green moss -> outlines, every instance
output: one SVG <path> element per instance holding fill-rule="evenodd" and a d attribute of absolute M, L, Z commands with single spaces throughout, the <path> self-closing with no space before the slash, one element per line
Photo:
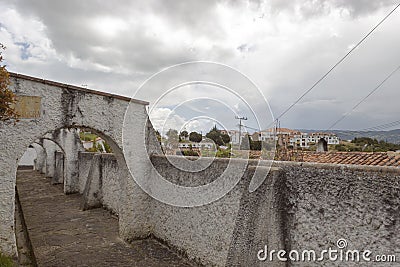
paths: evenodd
<path fill-rule="evenodd" d="M 14 265 L 13 261 L 10 257 L 4 256 L 4 255 L 0 253 L 0 267 L 13 267 Z"/>

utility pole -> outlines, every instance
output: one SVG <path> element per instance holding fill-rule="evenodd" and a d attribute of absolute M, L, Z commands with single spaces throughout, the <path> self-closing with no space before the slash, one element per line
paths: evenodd
<path fill-rule="evenodd" d="M 242 124 L 242 120 L 247 120 L 247 117 L 242 117 L 234 116 L 236 117 L 234 118 L 239 120 L 239 149 L 240 151 L 241 143 L 241 134 Z"/>

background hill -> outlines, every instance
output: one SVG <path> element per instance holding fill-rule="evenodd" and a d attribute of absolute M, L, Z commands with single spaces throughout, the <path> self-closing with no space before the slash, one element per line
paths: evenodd
<path fill-rule="evenodd" d="M 361 131 L 339 130 L 330 130 L 329 132 L 335 133 L 341 140 L 352 140 L 356 137 L 367 137 L 371 138 L 376 139 L 379 141 L 382 140 L 387 142 L 396 144 L 400 144 L 400 129 L 394 129 L 396 130 L 384 131 Z M 323 131 L 323 130 L 301 129 L 298 130 L 306 133 L 319 132 Z"/>

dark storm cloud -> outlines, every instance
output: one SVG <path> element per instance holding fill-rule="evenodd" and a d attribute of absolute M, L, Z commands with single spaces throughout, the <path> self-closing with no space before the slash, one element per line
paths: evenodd
<path fill-rule="evenodd" d="M 206 1 L 127 1 L 73 0 L 69 1 L 23 0 L 10 1 L 0 0 L 0 41 L 7 42 L 6 60 L 10 70 L 76 85 L 86 84 L 91 88 L 131 96 L 141 83 L 157 71 L 171 65 L 193 60 L 207 60 L 220 62 L 234 67 L 248 76 L 259 86 L 268 99 L 276 116 L 292 103 L 317 80 L 375 25 L 396 4 L 394 0 L 371 1 L 365 0 L 348 1 L 344 0 L 296 0 L 242 1 L 236 0 Z M 341 116 L 400 63 L 398 26 L 400 18 L 400 8 L 336 69 L 282 119 L 282 125 L 295 128 L 324 128 Z M 340 123 L 339 128 L 364 128 L 396 120 L 399 106 L 386 104 L 387 99 L 398 99 L 399 72 L 387 85 L 372 96 L 351 115 Z M 142 99 L 154 101 L 159 95 L 156 91 L 147 91 Z M 240 94 L 255 98 L 246 87 L 242 86 Z M 220 77 L 232 82 L 236 80 L 227 74 L 219 73 Z M 262 114 L 267 111 L 255 107 Z"/>
<path fill-rule="evenodd" d="M 194 60 L 199 56 L 191 50 L 190 41 L 176 44 L 178 40 L 170 39 L 151 30 L 149 25 L 145 23 L 144 17 L 149 14 L 160 20 L 162 25 L 176 31 L 181 31 L 191 36 L 219 39 L 224 38 L 224 32 L 219 26 L 218 19 L 215 13 L 216 1 L 118 1 L 118 5 L 111 1 L 47 1 L 43 0 L 33 1 L 17 0 L 15 6 L 24 16 L 39 18 L 45 26 L 47 34 L 57 52 L 69 56 L 75 57 L 111 67 L 121 66 L 142 71 L 153 71 L 180 62 Z M 103 35 L 97 31 L 95 27 L 108 27 L 106 19 L 105 24 L 93 25 L 96 17 L 108 17 L 112 19 L 109 23 L 119 19 L 123 23 L 127 23 L 127 28 L 115 26 L 113 30 L 119 31 L 119 35 L 111 36 Z M 216 45 L 208 49 L 208 54 L 215 56 L 217 60 L 222 58 L 215 51 L 220 51 L 222 56 L 231 54 L 220 46 Z"/>

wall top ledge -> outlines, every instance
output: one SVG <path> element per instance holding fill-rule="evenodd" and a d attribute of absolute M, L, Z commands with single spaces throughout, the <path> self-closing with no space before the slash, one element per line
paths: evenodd
<path fill-rule="evenodd" d="M 82 87 L 62 83 L 44 79 L 39 78 L 21 74 L 17 73 L 9 72 L 10 77 L 21 79 L 28 80 L 53 86 L 59 87 L 65 89 L 70 89 L 86 93 L 98 95 L 108 97 L 121 100 L 135 103 L 145 105 L 149 105 L 149 102 L 128 97 L 125 96 L 108 93 L 96 90 L 89 89 Z"/>

